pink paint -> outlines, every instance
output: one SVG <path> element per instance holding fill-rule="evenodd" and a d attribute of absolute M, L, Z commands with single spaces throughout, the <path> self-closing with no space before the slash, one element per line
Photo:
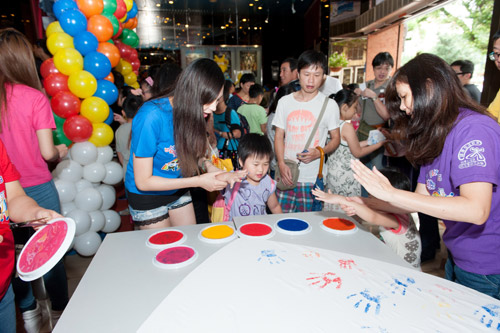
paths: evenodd
<path fill-rule="evenodd" d="M 240 232 L 248 236 L 252 236 L 256 237 L 263 236 L 270 234 L 272 232 L 272 228 L 269 226 L 265 224 L 259 223 L 249 223 L 240 227 Z"/>
<path fill-rule="evenodd" d="M 149 242 L 152 244 L 157 245 L 165 245 L 174 243 L 182 239 L 184 235 L 183 234 L 182 232 L 176 231 L 166 231 L 158 233 L 157 233 L 153 235 L 149 238 Z"/>
<path fill-rule="evenodd" d="M 39 268 L 50 260 L 52 257 L 58 250 L 62 244 L 68 232 L 68 227 L 66 221 L 57 221 L 45 226 L 34 235 L 24 247 L 22 255 L 18 260 L 18 268 L 24 273 L 29 273 Z"/>
<path fill-rule="evenodd" d="M 176 247 L 168 248 L 160 252 L 156 255 L 156 259 L 159 263 L 164 264 L 171 264 L 169 265 L 178 264 L 184 262 L 192 258 L 195 254 L 194 249 L 184 246 L 178 246 Z"/>

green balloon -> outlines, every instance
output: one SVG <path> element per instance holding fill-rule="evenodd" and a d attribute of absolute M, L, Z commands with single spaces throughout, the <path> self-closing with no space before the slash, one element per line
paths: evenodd
<path fill-rule="evenodd" d="M 54 121 L 55 119 L 56 127 L 57 129 L 61 128 L 62 129 L 64 122 L 67 119 L 65 119 L 61 117 L 60 117 L 54 113 L 53 112 Z"/>
<path fill-rule="evenodd" d="M 104 14 L 103 12 L 102 16 L 106 17 L 111 23 L 113 28 L 113 36 L 117 34 L 119 30 L 119 22 L 117 18 L 114 15 L 110 14 Z"/>
<path fill-rule="evenodd" d="M 110 39 L 106 42 L 110 43 L 114 45 L 115 44 L 113 40 L 111 39 Z"/>
<path fill-rule="evenodd" d="M 53 140 L 55 145 L 64 144 L 68 146 L 72 144 L 72 141 L 68 139 L 65 135 L 63 131 L 62 125 L 53 131 Z"/>
<path fill-rule="evenodd" d="M 123 29 L 122 33 L 120 37 L 123 43 L 128 45 L 132 47 L 137 47 L 139 42 L 139 39 L 137 35 L 133 30 L 127 29 Z"/>
<path fill-rule="evenodd" d="M 117 8 L 117 1 L 115 0 L 103 0 L 104 9 L 103 10 L 102 15 L 108 14 L 110 15 L 114 14 Z"/>

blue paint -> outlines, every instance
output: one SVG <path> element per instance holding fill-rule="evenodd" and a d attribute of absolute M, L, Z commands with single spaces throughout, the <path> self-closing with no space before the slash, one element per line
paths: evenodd
<path fill-rule="evenodd" d="M 360 292 L 359 294 L 360 298 L 357 303 L 355 303 L 353 307 L 358 308 L 364 300 L 367 303 L 364 310 L 365 313 L 369 313 L 368 312 L 372 306 L 372 304 L 375 304 L 375 314 L 379 314 L 380 313 L 382 296 L 381 295 L 377 296 L 372 296 L 369 291 L 366 289 L 365 290 Z M 348 296 L 347 295 L 347 299 L 352 298 L 350 297 L 358 296 L 358 294 L 352 294 Z"/>
<path fill-rule="evenodd" d="M 262 250 L 261 252 L 261 256 L 259 257 L 257 261 L 260 262 L 263 258 L 267 259 L 268 263 L 271 264 L 279 264 L 286 261 L 286 260 L 279 256 L 275 253 L 275 250 Z"/>
<path fill-rule="evenodd" d="M 482 312 L 482 318 L 481 316 L 480 322 L 488 328 L 492 328 L 498 330 L 496 331 L 500 331 L 500 306 L 493 304 L 490 304 L 483 306 L 479 309 L 481 310 L 476 310 L 473 315 L 480 315 Z"/>
<path fill-rule="evenodd" d="M 306 230 L 309 226 L 310 225 L 306 222 L 302 220 L 298 219 L 294 219 L 290 218 L 291 219 L 285 219 L 281 220 L 277 223 L 278 227 L 284 230 L 289 231 L 298 232 Z"/>

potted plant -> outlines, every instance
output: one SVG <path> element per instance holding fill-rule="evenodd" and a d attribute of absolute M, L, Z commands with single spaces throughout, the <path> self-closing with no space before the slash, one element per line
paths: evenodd
<path fill-rule="evenodd" d="M 331 71 L 335 72 L 339 71 L 344 67 L 348 65 L 348 61 L 346 55 L 343 53 L 339 53 L 336 51 L 332 53 L 328 59 L 328 64 L 330 68 Z"/>

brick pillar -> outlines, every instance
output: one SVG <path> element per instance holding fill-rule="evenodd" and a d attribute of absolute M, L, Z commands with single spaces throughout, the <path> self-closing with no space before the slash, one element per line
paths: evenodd
<path fill-rule="evenodd" d="M 404 24 L 397 24 L 368 35 L 367 42 L 367 49 L 366 72 L 365 81 L 374 80 L 373 68 L 371 64 L 376 55 L 381 52 L 389 52 L 394 59 L 395 66 L 391 75 L 391 77 L 395 70 L 401 66 L 401 57 L 403 49 L 405 32 Z"/>

